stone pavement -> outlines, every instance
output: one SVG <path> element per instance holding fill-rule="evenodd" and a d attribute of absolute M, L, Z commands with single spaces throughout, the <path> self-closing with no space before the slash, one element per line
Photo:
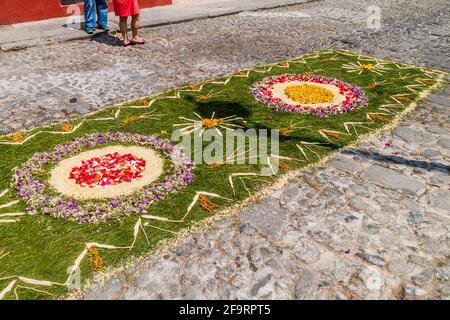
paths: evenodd
<path fill-rule="evenodd" d="M 449 161 L 450 157 L 449 88 L 445 87 L 439 93 L 432 96 L 393 132 L 369 138 L 356 149 L 340 153 L 326 165 L 306 171 L 291 179 L 284 188 L 232 217 L 217 222 L 212 228 L 187 237 L 168 253 L 150 255 L 141 263 L 87 290 L 86 299 L 175 299 L 258 298 L 285 299 L 432 298 L 450 299 L 450 220 Z M 141 96 L 185 83 L 197 81 L 261 63 L 277 61 L 317 49 L 342 48 L 402 62 L 448 70 L 449 12 L 447 1 L 382 0 L 340 1 L 325 0 L 302 5 L 147 29 L 142 32 L 149 42 L 143 47 L 121 48 L 116 38 L 100 35 L 89 42 L 83 40 L 11 52 L 0 53 L 0 131 L 7 132 L 65 119 L 96 110 L 107 104 Z M 382 16 L 382 30 L 371 30 L 366 27 L 367 6 L 379 5 Z"/>
<path fill-rule="evenodd" d="M 142 28 L 183 22 L 198 19 L 204 19 L 239 13 L 243 11 L 266 9 L 275 8 L 281 6 L 297 4 L 314 0 L 247 0 L 243 1 L 239 0 L 174 0 L 173 5 L 159 6 L 141 10 L 141 16 L 140 23 Z M 85 39 L 92 37 L 84 32 L 84 18 L 69 7 L 68 8 L 73 15 L 67 19 L 66 17 L 28 23 L 22 23 L 6 26 L 0 26 L 0 51 L 15 51 L 30 47 L 72 40 Z M 119 31 L 119 21 L 112 11 L 109 15 L 109 25 L 112 33 Z M 98 33 L 103 32 L 98 29 Z"/>
<path fill-rule="evenodd" d="M 450 15 L 447 0 L 419 1 L 396 1 L 394 5 L 390 0 L 360 1 L 343 0 L 338 3 L 328 0 L 273 10 L 247 13 L 154 28 L 144 29 L 142 34 L 148 41 L 144 46 L 121 48 L 118 38 L 101 34 L 89 41 L 83 40 L 30 48 L 15 52 L 0 52 L 0 133 L 6 133 L 56 121 L 66 121 L 71 118 L 97 110 L 105 105 L 139 97 L 183 84 L 202 80 L 261 63 L 273 62 L 300 55 L 311 50 L 330 48 L 341 48 L 364 52 L 370 55 L 448 70 L 448 35 Z M 371 5 L 380 5 L 382 17 L 382 30 L 367 29 L 367 8 Z"/>

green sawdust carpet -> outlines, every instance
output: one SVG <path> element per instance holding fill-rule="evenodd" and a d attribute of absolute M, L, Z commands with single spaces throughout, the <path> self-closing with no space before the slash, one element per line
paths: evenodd
<path fill-rule="evenodd" d="M 65 123 L 0 137 L 0 299 L 54 299 L 69 291 L 68 284 L 74 281 L 69 275 L 78 273 L 71 266 L 80 266 L 82 284 L 96 272 L 119 266 L 132 257 L 140 256 L 155 249 L 162 240 L 176 237 L 178 232 L 219 213 L 223 209 L 249 198 L 263 185 L 273 184 L 281 175 L 320 161 L 342 147 L 357 142 L 359 137 L 393 124 L 442 81 L 445 75 L 439 71 L 398 64 L 344 51 L 319 51 L 290 60 L 239 71 L 222 77 L 170 90 L 154 96 L 106 108 L 96 113 Z M 130 212 L 125 213 L 118 210 L 95 216 L 70 216 L 71 209 L 77 210 L 82 201 L 68 208 L 67 204 L 43 203 L 68 199 L 46 185 L 37 191 L 52 196 L 41 203 L 21 189 L 25 180 L 18 182 L 15 177 L 17 169 L 28 170 L 24 165 L 37 153 L 53 152 L 55 147 L 94 133 L 100 134 L 123 132 L 131 135 L 100 142 L 110 145 L 121 144 L 154 147 L 163 156 L 169 147 L 161 142 L 175 130 L 181 129 L 187 132 L 193 129 L 193 120 L 201 121 L 201 127 L 217 129 L 223 133 L 229 128 L 280 129 L 279 157 L 275 159 L 281 168 L 275 176 L 257 176 L 263 163 L 225 165 L 219 162 L 211 164 L 197 164 L 191 170 L 188 163 L 176 168 L 165 157 L 163 166 L 177 190 L 171 190 L 162 176 L 157 182 L 163 197 L 156 199 L 156 190 L 146 195 L 152 199 L 148 206 L 140 206 L 127 198 Z M 271 103 L 251 90 L 255 84 L 268 77 L 286 74 L 334 78 L 361 89 L 349 103 L 358 103 L 340 116 L 325 112 L 320 116 L 321 111 L 298 113 L 286 111 L 280 102 Z M 304 86 L 290 89 L 293 95 L 308 92 L 315 96 L 304 101 L 325 101 L 331 97 L 325 87 L 318 89 Z M 29 174 L 45 184 L 53 162 L 51 158 L 41 169 Z M 134 134 L 154 136 L 158 139 L 144 142 Z M 132 180 L 142 172 L 141 167 L 129 177 L 121 178 Z M 70 155 L 96 147 L 87 144 Z M 130 156 L 116 161 L 139 161 Z M 86 205 L 85 209 L 92 212 L 98 209 Z M 86 178 L 85 183 L 101 183 L 90 180 Z M 177 181 L 182 174 L 186 179 Z M 368 98 L 367 106 L 363 97 Z"/>

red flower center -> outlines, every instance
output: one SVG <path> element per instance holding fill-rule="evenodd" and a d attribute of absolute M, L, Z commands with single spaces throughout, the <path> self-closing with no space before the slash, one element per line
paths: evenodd
<path fill-rule="evenodd" d="M 121 155 L 117 152 L 113 154 L 107 154 L 100 157 L 96 157 L 82 162 L 82 166 L 75 167 L 71 170 L 69 178 L 71 179 L 75 179 L 76 183 L 83 187 L 109 186 L 131 181 L 142 177 L 142 172 L 145 168 L 146 162 L 143 158 L 138 158 L 131 154 L 127 154 Z"/>

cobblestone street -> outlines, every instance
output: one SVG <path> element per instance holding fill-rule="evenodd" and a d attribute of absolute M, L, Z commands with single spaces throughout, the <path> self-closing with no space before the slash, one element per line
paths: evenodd
<path fill-rule="evenodd" d="M 115 103 L 161 91 L 168 88 L 205 79 L 262 63 L 273 62 L 300 55 L 311 50 L 331 48 L 344 48 L 402 62 L 444 69 L 448 69 L 448 39 L 449 12 L 446 0 L 425 1 L 400 1 L 393 5 L 391 1 L 361 1 L 357 3 L 346 0 L 336 4 L 332 1 L 321 1 L 267 11 L 253 12 L 154 28 L 144 30 L 143 35 L 148 41 L 144 46 L 123 49 L 116 37 L 97 35 L 92 42 L 84 40 L 46 46 L 33 47 L 25 50 L 0 53 L 0 132 L 4 133 L 70 118 L 96 110 L 107 104 Z M 382 11 L 382 29 L 377 31 L 366 28 L 367 7 L 371 5 L 379 5 Z"/>
<path fill-rule="evenodd" d="M 345 150 L 323 165 L 306 170 L 291 179 L 279 190 L 235 215 L 216 222 L 209 229 L 184 237 L 180 244 L 161 254 L 152 254 L 139 263 L 105 281 L 91 286 L 84 295 L 85 299 L 435 299 L 450 299 L 450 87 L 446 86 L 432 95 L 394 129 L 368 138 L 355 148 Z M 115 37 L 100 35 L 89 41 L 77 41 L 0 53 L 0 131 L 6 133 L 66 119 L 97 110 L 106 105 L 161 91 L 170 87 L 201 80 L 265 62 L 273 62 L 318 49 L 347 49 L 381 58 L 448 71 L 450 12 L 447 1 L 394 1 L 385 0 L 337 1 L 325 0 L 271 10 L 246 13 L 142 30 L 148 44 L 140 47 L 122 48 Z M 367 7 L 374 5 L 381 7 L 382 28 L 377 31 L 366 28 Z"/>

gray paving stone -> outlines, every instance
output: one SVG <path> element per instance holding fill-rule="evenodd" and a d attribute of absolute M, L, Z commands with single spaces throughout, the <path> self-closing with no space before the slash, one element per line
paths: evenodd
<path fill-rule="evenodd" d="M 245 210 L 239 216 L 242 221 L 251 225 L 264 235 L 272 239 L 278 238 L 281 234 L 284 225 L 288 217 L 286 213 L 282 211 L 271 206 L 258 204 Z"/>
<path fill-rule="evenodd" d="M 88 300 L 95 300 L 102 299 L 102 297 L 106 296 L 114 298 L 120 295 L 125 283 L 126 282 L 122 279 L 118 278 L 114 278 L 112 279 L 107 281 L 105 284 L 99 285 L 94 286 L 87 294 L 86 292 L 85 299 Z"/>
<path fill-rule="evenodd" d="M 394 136 L 412 144 L 423 143 L 429 142 L 431 138 L 431 134 L 421 132 L 409 127 L 399 127 L 394 130 Z"/>
<path fill-rule="evenodd" d="M 336 158 L 329 160 L 328 165 L 332 166 L 341 170 L 351 173 L 355 173 L 361 170 L 362 168 L 355 160 L 345 157 L 338 157 L 340 158 Z"/>
<path fill-rule="evenodd" d="M 363 252 L 359 251 L 361 252 L 356 253 L 356 256 L 373 265 L 379 266 L 382 267 L 385 265 L 385 259 L 382 257 L 378 255 L 366 254 L 368 253 Z"/>
<path fill-rule="evenodd" d="M 408 283 L 409 284 L 405 284 L 403 288 L 403 296 L 404 298 L 409 300 L 412 299 L 422 298 L 427 293 L 424 289 L 420 288 Z"/>
<path fill-rule="evenodd" d="M 409 258 L 409 262 L 423 267 L 427 265 L 428 259 L 426 257 L 415 255 L 411 255 Z"/>
<path fill-rule="evenodd" d="M 299 279 L 296 285 L 295 294 L 297 299 L 300 299 L 304 297 L 309 291 L 313 286 L 315 281 L 315 277 L 313 273 L 308 270 L 304 270 L 301 274 Z"/>
<path fill-rule="evenodd" d="M 422 183 L 417 181 L 412 178 L 405 175 L 395 170 L 389 169 L 379 166 L 372 166 L 366 171 L 362 174 L 363 178 L 367 180 L 382 186 L 392 189 L 405 191 L 409 192 L 414 195 L 419 196 L 423 194 L 426 190 L 426 186 Z"/>
<path fill-rule="evenodd" d="M 440 294 L 440 298 L 444 300 L 450 300 L 450 283 L 443 283 L 439 288 Z"/>
<path fill-rule="evenodd" d="M 450 190 L 444 189 L 436 189 L 432 191 L 431 191 L 430 195 L 431 201 L 431 205 L 435 208 L 439 209 L 449 214 L 450 214 Z"/>
<path fill-rule="evenodd" d="M 394 260 L 387 267 L 389 271 L 398 276 L 401 276 L 406 275 L 412 272 L 414 268 L 412 265 L 401 261 L 395 260 Z"/>
<path fill-rule="evenodd" d="M 262 288 L 268 284 L 272 277 L 272 276 L 270 273 L 268 274 L 262 278 L 258 279 L 255 284 L 251 287 L 250 291 L 250 295 L 254 297 L 256 297 L 258 294 L 261 288 Z"/>
<path fill-rule="evenodd" d="M 444 139 L 439 139 L 437 143 L 437 144 L 443 148 L 448 150 L 449 148 L 450 150 L 450 139 L 448 138 L 442 138 Z"/>
<path fill-rule="evenodd" d="M 437 278 L 441 281 L 450 281 L 450 266 L 441 266 L 443 267 L 439 267 L 435 268 L 435 274 Z"/>
<path fill-rule="evenodd" d="M 431 283 L 433 276 L 433 271 L 430 269 L 426 269 L 418 275 L 412 278 L 415 284 L 419 286 L 423 286 L 427 284 Z"/>
<path fill-rule="evenodd" d="M 422 243 L 422 248 L 426 251 L 430 253 L 437 254 L 445 250 L 445 244 L 438 240 L 434 239 L 428 239 Z"/>

